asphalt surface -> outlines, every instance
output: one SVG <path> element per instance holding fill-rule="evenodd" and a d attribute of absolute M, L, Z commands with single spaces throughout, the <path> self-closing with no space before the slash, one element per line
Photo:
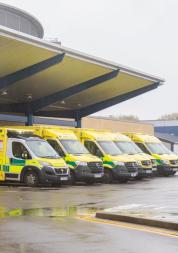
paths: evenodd
<path fill-rule="evenodd" d="M 177 199 L 178 191 L 178 176 L 167 178 L 156 178 L 152 180 L 146 180 L 139 182 L 131 182 L 127 184 L 100 185 L 88 186 L 83 185 L 73 186 L 66 186 L 59 188 L 36 188 L 0 186 L 0 253 L 66 253 L 71 252 L 75 253 L 92 252 L 103 253 L 107 252 L 140 253 L 156 252 L 157 253 L 178 252 L 178 236 L 165 235 L 160 232 L 148 231 L 144 226 L 141 230 L 136 226 L 122 226 L 122 224 L 113 224 L 98 222 L 94 220 L 88 221 L 80 217 L 89 217 L 93 215 L 99 210 L 108 210 L 114 212 L 123 212 L 148 217 L 154 217 L 167 220 L 178 221 L 178 203 Z"/>

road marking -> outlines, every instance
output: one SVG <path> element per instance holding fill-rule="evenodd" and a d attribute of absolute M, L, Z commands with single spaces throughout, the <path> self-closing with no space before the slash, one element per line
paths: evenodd
<path fill-rule="evenodd" d="M 140 231 L 157 234 L 163 236 L 177 238 L 178 240 L 178 232 L 176 231 L 164 229 L 157 228 L 141 225 L 139 225 L 128 223 L 116 221 L 106 220 L 97 218 L 90 216 L 86 216 L 82 215 L 84 216 L 78 216 L 77 218 L 81 220 L 88 221 L 86 222 L 91 222 L 101 224 L 109 225 L 118 227 L 123 228 Z"/>

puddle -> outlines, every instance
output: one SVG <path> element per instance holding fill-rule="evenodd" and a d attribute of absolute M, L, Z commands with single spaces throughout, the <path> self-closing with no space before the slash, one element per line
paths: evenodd
<path fill-rule="evenodd" d="M 103 208 L 98 208 L 94 206 L 99 203 L 97 202 L 91 202 L 87 203 L 83 203 L 76 206 L 69 206 L 65 208 L 51 208 L 45 207 L 46 208 L 41 208 L 19 209 L 21 208 L 13 209 L 9 209 L 1 207 L 0 208 L 0 217 L 1 219 L 9 217 L 29 216 L 38 217 L 48 217 L 52 218 L 63 217 L 68 217 L 89 216 L 93 216 L 97 213 L 95 212 L 101 211 L 113 213 L 117 213 L 125 215 L 137 216 L 137 217 L 158 219 L 177 220 L 178 212 L 171 210 L 167 212 L 164 209 L 164 207 L 160 207 L 152 205 L 137 204 L 123 205 L 105 209 Z"/>
<path fill-rule="evenodd" d="M 98 211 L 104 210 L 93 207 L 89 207 L 91 208 L 86 207 L 70 206 L 72 207 L 60 208 L 42 208 L 22 209 L 18 209 L 20 208 L 14 209 L 10 209 L 0 208 L 0 218 L 12 217 L 25 216 L 48 217 L 52 217 L 50 218 L 57 217 L 74 217 L 84 215 L 93 215 Z"/>

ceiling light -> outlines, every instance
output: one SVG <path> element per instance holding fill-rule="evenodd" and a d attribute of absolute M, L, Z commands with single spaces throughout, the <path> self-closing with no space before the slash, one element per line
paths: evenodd
<path fill-rule="evenodd" d="M 27 100 L 32 100 L 32 94 L 25 94 L 26 101 Z"/>
<path fill-rule="evenodd" d="M 7 95 L 7 90 L 3 90 L 1 93 L 2 97 L 3 96 Z"/>

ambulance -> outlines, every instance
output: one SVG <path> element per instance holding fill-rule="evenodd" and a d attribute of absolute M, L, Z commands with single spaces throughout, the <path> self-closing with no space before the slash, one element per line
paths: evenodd
<path fill-rule="evenodd" d="M 1 167 L 0 170 L 0 183 L 5 181 L 5 174 L 2 170 L 1 172 Z"/>
<path fill-rule="evenodd" d="M 79 141 L 77 137 L 71 129 L 67 129 L 58 127 L 53 127 L 47 126 L 45 127 L 34 127 L 36 134 L 48 141 L 48 142 L 60 156 L 64 158 L 69 167 L 70 171 L 71 183 L 74 184 L 78 181 L 79 182 L 84 182 L 88 184 L 94 184 L 92 183 L 102 182 L 102 178 L 104 174 L 103 164 L 101 159 L 94 155 L 90 154 L 83 144 Z"/>
<path fill-rule="evenodd" d="M 74 130 L 76 134 L 81 141 L 89 151 L 92 154 L 99 157 L 103 161 L 104 171 L 104 175 L 103 179 L 104 183 L 111 183 L 114 181 L 126 182 L 130 179 L 136 177 L 138 173 L 138 166 L 136 161 L 132 158 L 127 155 L 123 155 L 121 151 L 119 149 L 114 143 L 111 138 L 105 131 L 101 131 L 92 129 L 76 129 Z"/>
<path fill-rule="evenodd" d="M 176 155 L 165 146 L 159 139 L 154 136 L 149 135 L 140 133 L 123 133 L 125 134 L 131 138 L 143 152 L 152 156 L 156 161 L 157 165 L 158 175 L 166 176 L 173 175 L 177 172 L 178 168 L 178 156 Z"/>
<path fill-rule="evenodd" d="M 124 154 L 126 154 L 130 156 L 137 161 L 138 165 L 138 172 L 137 179 L 141 179 L 145 177 L 151 177 L 156 170 L 157 170 L 156 161 L 151 155 L 143 153 L 143 152 L 129 137 L 124 135 L 120 133 L 109 133 L 113 141 L 116 145 L 122 152 Z"/>
<path fill-rule="evenodd" d="M 37 186 L 41 184 L 45 185 L 52 184 L 56 184 L 60 185 L 63 181 L 68 181 L 69 177 L 69 170 L 65 162 L 49 144 L 49 143 L 39 137 L 35 135 L 33 130 L 24 130 L 8 128 L 0 128 L 0 171 L 5 174 L 5 181 L 16 182 L 21 182 L 29 186 Z"/>

